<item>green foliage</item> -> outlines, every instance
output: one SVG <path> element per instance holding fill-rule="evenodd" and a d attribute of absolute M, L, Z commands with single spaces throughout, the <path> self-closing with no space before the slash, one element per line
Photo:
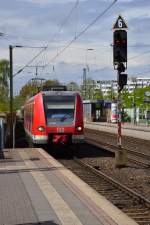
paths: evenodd
<path fill-rule="evenodd" d="M 38 89 L 37 85 L 36 85 L 32 83 L 28 83 L 24 85 L 20 91 L 20 97 L 25 100 L 26 99 L 32 96 L 36 93 L 37 93 Z"/>
<path fill-rule="evenodd" d="M 76 82 L 72 81 L 67 84 L 67 89 L 70 91 L 79 91 L 80 90 L 79 86 Z"/>
<path fill-rule="evenodd" d="M 27 99 L 34 95 L 40 91 L 41 91 L 42 87 L 43 86 L 58 85 L 60 84 L 59 81 L 55 80 L 48 80 L 44 82 L 42 86 L 41 87 L 41 83 L 38 81 L 31 82 L 26 84 L 22 87 L 20 91 L 19 96 L 16 96 L 14 100 L 14 109 L 18 109 L 23 105 L 26 100 Z"/>
<path fill-rule="evenodd" d="M 143 103 L 145 99 L 149 99 L 150 101 L 150 97 L 146 97 L 145 94 L 146 91 L 150 91 L 150 86 L 147 87 L 143 88 L 135 88 L 135 90 L 131 93 L 130 93 L 126 90 L 123 91 L 122 96 L 123 104 L 125 108 L 133 108 L 134 104 L 135 104 L 136 107 L 145 108 L 150 108 L 150 104 Z"/>
<path fill-rule="evenodd" d="M 4 59 L 3 59 L 1 60 L 0 61 L 0 85 L 4 85 L 4 86 L 8 87 L 8 83 L 9 73 L 9 61 L 8 61 Z"/>
<path fill-rule="evenodd" d="M 107 100 L 111 101 L 112 100 L 116 98 L 117 97 L 115 92 L 112 90 L 111 90 L 106 94 L 108 95 L 104 95 L 104 99 Z"/>
<path fill-rule="evenodd" d="M 94 91 L 94 100 L 102 100 L 104 98 L 103 95 L 102 91 L 97 89 L 97 90 Z"/>
<path fill-rule="evenodd" d="M 90 79 L 92 78 L 87 78 L 87 79 L 83 81 L 83 84 L 81 88 L 81 93 L 83 98 L 86 99 L 94 99 L 94 80 Z"/>
<path fill-rule="evenodd" d="M 15 96 L 14 99 L 14 108 L 13 106 L 14 111 L 15 111 L 21 108 L 21 106 L 23 106 L 26 99 L 26 98 L 23 97 L 19 95 L 20 96 Z"/>
<path fill-rule="evenodd" d="M 55 79 L 56 80 L 48 80 L 43 83 L 43 86 L 48 87 L 49 86 L 56 85 L 60 85 L 59 81 Z"/>
<path fill-rule="evenodd" d="M 1 60 L 0 61 L 0 111 L 8 111 L 9 107 L 9 106 L 8 102 L 9 104 L 8 98 L 9 90 L 8 85 L 9 87 L 9 61 L 8 61 L 4 59 Z"/>

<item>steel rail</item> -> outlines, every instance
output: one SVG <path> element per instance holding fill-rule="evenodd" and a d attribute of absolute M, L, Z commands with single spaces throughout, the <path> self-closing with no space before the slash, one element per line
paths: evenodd
<path fill-rule="evenodd" d="M 147 167 L 150 167 L 150 155 L 149 155 L 142 153 L 132 150 L 130 150 L 126 148 L 122 147 L 125 151 L 126 149 L 126 152 L 133 156 L 133 155 L 136 156 L 140 157 L 142 160 L 142 161 L 127 157 L 128 159 L 128 160 L 136 162 L 137 164 L 141 164 Z M 110 151 L 114 153 L 115 153 L 118 148 L 118 147 L 109 143 L 104 142 L 97 140 L 96 140 L 92 138 L 87 138 L 86 141 L 89 145 L 90 144 L 94 145 L 98 147 L 104 148 L 108 151 Z M 143 159 L 145 160 L 147 161 L 143 161 Z"/>

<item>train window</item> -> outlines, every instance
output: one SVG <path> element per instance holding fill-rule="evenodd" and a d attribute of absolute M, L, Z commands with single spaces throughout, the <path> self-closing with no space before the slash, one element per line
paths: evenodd
<path fill-rule="evenodd" d="M 44 104 L 45 113 L 47 124 L 48 126 L 63 125 L 67 125 L 71 123 L 73 123 L 74 119 L 75 100 L 75 96 L 43 96 L 43 100 Z"/>
<path fill-rule="evenodd" d="M 74 104 L 61 104 L 59 103 L 55 104 L 57 103 L 51 104 L 48 103 L 47 105 L 47 109 L 74 109 Z"/>

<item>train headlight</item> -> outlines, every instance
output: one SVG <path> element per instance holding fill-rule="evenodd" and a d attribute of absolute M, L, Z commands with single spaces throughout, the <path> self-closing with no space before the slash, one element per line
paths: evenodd
<path fill-rule="evenodd" d="M 82 126 L 79 126 L 77 127 L 76 128 L 77 131 L 82 131 Z"/>
<path fill-rule="evenodd" d="M 46 130 L 45 129 L 43 126 L 39 126 L 38 129 L 38 131 L 42 132 Z"/>

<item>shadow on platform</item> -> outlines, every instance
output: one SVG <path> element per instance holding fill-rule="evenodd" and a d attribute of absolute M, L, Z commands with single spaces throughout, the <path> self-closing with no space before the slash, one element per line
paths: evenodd
<path fill-rule="evenodd" d="M 0 159 L 5 159 L 4 154 L 2 150 L 0 150 Z"/>
<path fill-rule="evenodd" d="M 52 221 L 45 221 L 43 222 L 30 223 L 16 224 L 17 225 L 60 225 Z"/>

